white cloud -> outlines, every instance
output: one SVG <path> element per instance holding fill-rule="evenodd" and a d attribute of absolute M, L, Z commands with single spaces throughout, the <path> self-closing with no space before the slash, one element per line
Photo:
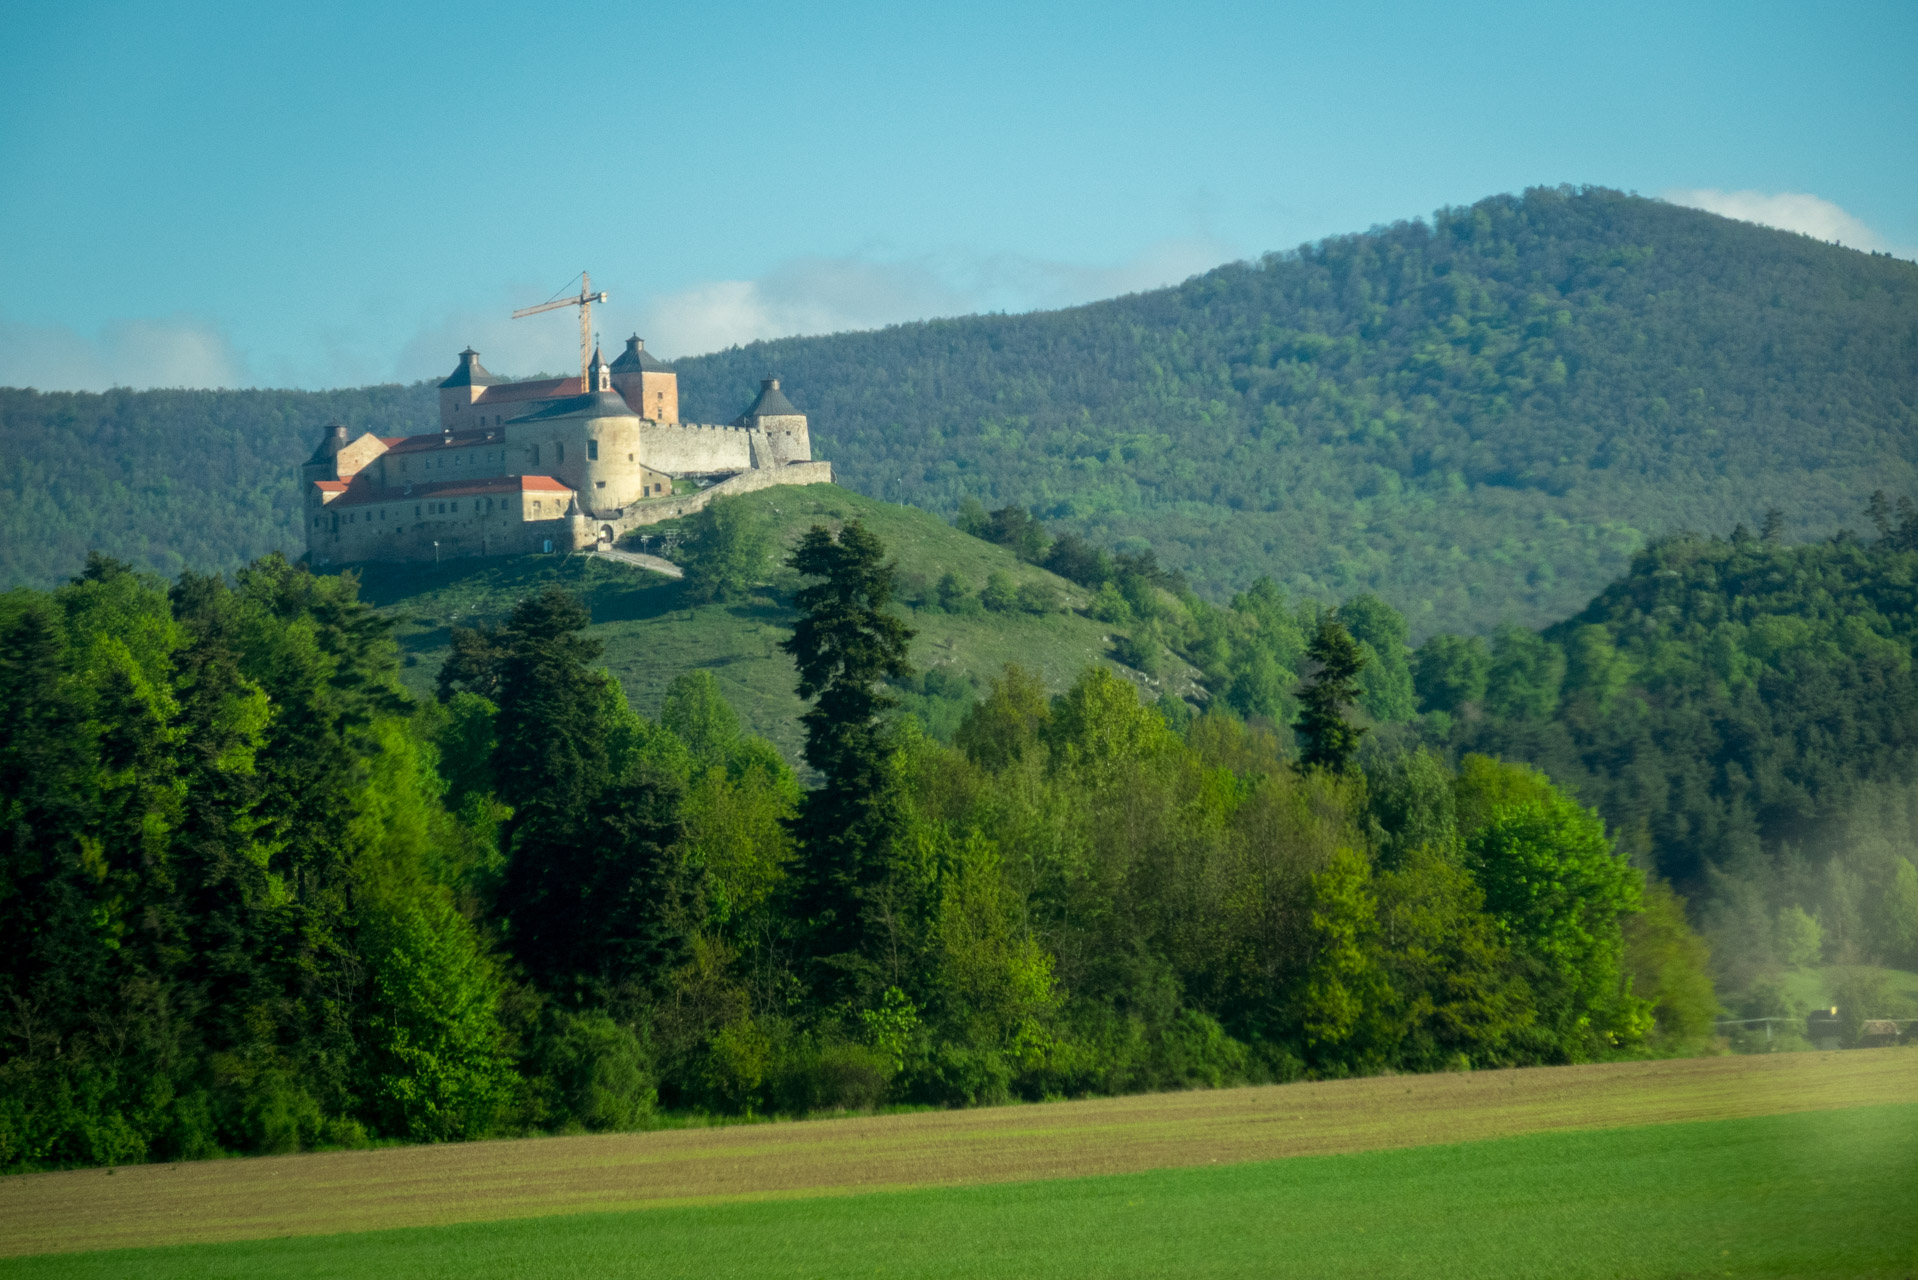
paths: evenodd
<path fill-rule="evenodd" d="M 1670 202 L 1769 227 L 1804 234 L 1823 241 L 1834 241 L 1855 249 L 1895 253 L 1903 258 L 1918 256 L 1912 249 L 1894 247 L 1873 229 L 1835 203 L 1812 194 L 1791 192 L 1769 193 L 1752 190 L 1676 189 L 1665 192 L 1663 197 Z"/>
<path fill-rule="evenodd" d="M 113 386 L 216 388 L 248 385 L 245 361 L 219 328 L 185 317 L 122 320 L 109 323 L 93 338 L 64 325 L 35 325 L 0 320 L 0 385 L 30 387 L 46 390 L 103 390 Z"/>
<path fill-rule="evenodd" d="M 1071 305 L 1177 282 L 1233 256 L 1220 244 L 1207 240 L 1181 240 L 1159 243 L 1129 262 L 1113 266 L 1085 266 L 1016 256 L 931 255 L 891 260 L 865 256 L 809 257 L 791 260 L 755 279 L 706 282 L 647 300 L 641 311 L 649 346 L 668 356 L 691 354 L 768 338 L 877 328 L 908 321 L 996 310 L 1014 312 Z"/>

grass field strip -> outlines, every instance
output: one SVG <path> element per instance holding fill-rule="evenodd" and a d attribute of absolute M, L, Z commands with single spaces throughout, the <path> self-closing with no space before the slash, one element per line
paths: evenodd
<path fill-rule="evenodd" d="M 1893 1049 L 1714 1058 L 1322 1082 L 876 1117 L 417 1147 L 24 1175 L 0 1180 L 0 1254 L 17 1255 L 370 1230 L 696 1203 L 1060 1178 L 1463 1142 L 1538 1132 L 1723 1119 L 1918 1101 L 1918 1051 Z"/>

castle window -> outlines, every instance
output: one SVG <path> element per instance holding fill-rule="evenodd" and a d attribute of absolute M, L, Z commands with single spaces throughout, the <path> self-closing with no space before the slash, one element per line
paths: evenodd
<path fill-rule="evenodd" d="M 597 489 L 604 489 L 607 484 L 603 481 L 599 481 L 594 484 Z"/>
<path fill-rule="evenodd" d="M 537 467 L 540 463 L 540 447 L 537 443 L 532 446 L 532 464 Z"/>
<path fill-rule="evenodd" d="M 556 465 L 564 465 L 564 447 L 563 442 L 555 442 L 555 453 Z"/>
<path fill-rule="evenodd" d="M 416 519 L 420 518 L 423 513 L 422 505 L 416 504 L 415 511 Z"/>
<path fill-rule="evenodd" d="M 589 439 L 587 443 L 587 456 L 589 460 L 597 460 L 599 455 L 598 448 L 598 441 Z"/>

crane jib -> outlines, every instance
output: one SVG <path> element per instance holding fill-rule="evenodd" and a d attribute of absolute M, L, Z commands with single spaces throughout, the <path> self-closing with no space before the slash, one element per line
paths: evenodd
<path fill-rule="evenodd" d="M 581 365 L 580 388 L 582 395 L 593 390 L 590 384 L 591 336 L 591 307 L 594 302 L 605 302 L 609 296 L 604 290 L 596 293 L 591 290 L 589 273 L 581 272 L 582 290 L 578 296 L 550 301 L 539 305 L 514 311 L 511 318 L 520 318 L 570 306 L 578 306 L 581 311 Z"/>

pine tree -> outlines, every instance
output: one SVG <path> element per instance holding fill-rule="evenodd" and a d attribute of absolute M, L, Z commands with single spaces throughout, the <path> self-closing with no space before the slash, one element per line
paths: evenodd
<path fill-rule="evenodd" d="M 1293 726 L 1305 741 L 1300 767 L 1338 773 L 1350 772 L 1360 737 L 1367 731 L 1346 719 L 1346 714 L 1362 693 L 1357 679 L 1366 662 L 1362 651 L 1342 625 L 1328 618 L 1322 621 L 1306 653 L 1318 666 L 1317 672 L 1301 686 L 1298 696 L 1303 712 Z"/>

